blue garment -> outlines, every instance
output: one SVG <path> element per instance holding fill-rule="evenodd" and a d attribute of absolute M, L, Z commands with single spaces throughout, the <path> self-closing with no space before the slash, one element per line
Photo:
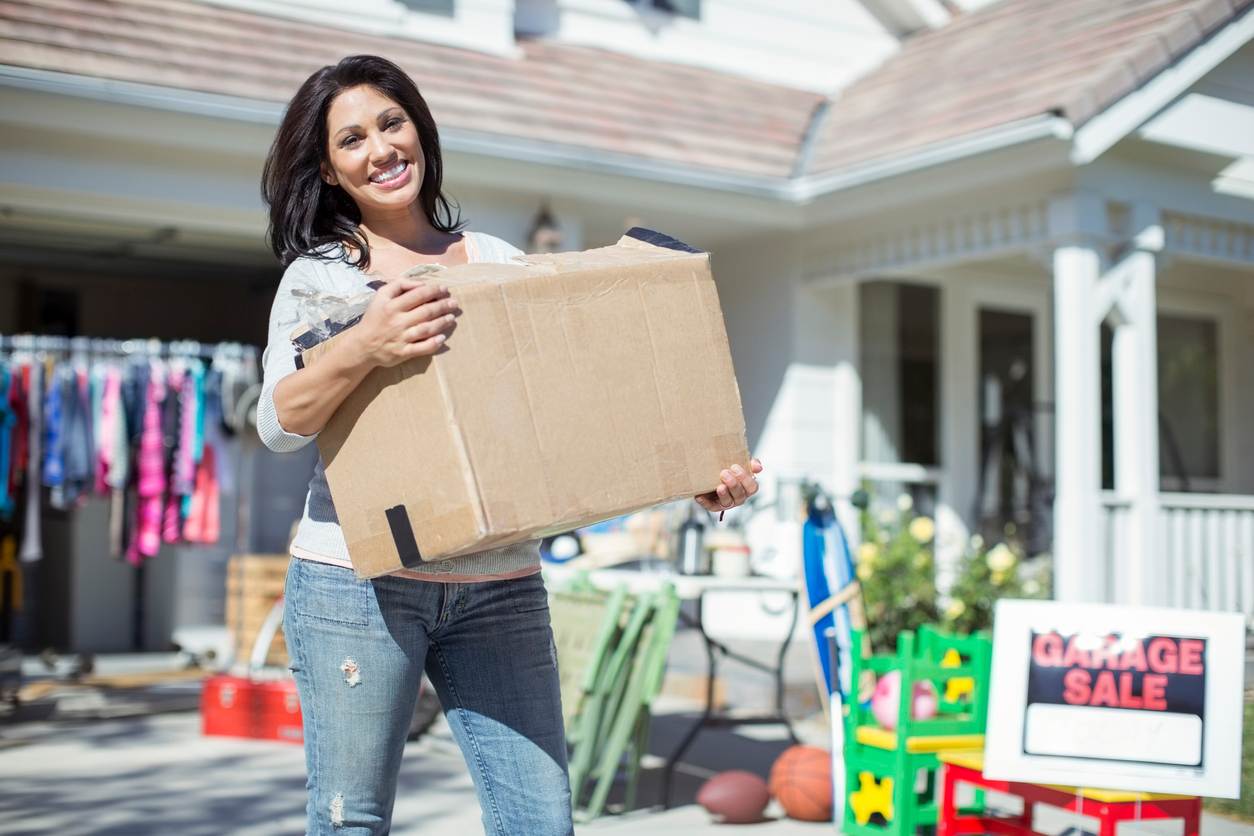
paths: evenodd
<path fill-rule="evenodd" d="M 285 636 L 300 696 L 308 774 L 307 833 L 346 836 L 387 833 L 390 828 L 398 771 L 424 667 L 441 700 L 451 730 L 469 766 L 479 800 L 486 835 L 567 836 L 573 832 L 559 684 L 545 588 L 539 573 L 512 580 L 469 583 L 419 583 L 393 575 L 360 582 L 349 569 L 304 559 L 291 560 L 286 581 Z"/>
<path fill-rule="evenodd" d="M 61 420 L 62 463 L 63 469 L 61 491 L 61 500 L 66 507 L 71 506 L 90 491 L 94 480 L 94 444 L 92 430 L 90 393 L 87 387 L 81 384 L 77 370 L 66 365 L 60 372 L 62 422 Z"/>
<path fill-rule="evenodd" d="M 62 437 L 62 390 L 59 369 L 50 374 L 46 386 L 43 415 L 44 421 L 44 435 L 43 484 L 48 487 L 56 488 L 61 486 L 64 476 L 64 451 Z"/>
<path fill-rule="evenodd" d="M 9 396 L 11 371 L 8 365 L 0 360 L 0 518 L 6 518 L 12 513 L 14 502 L 9 492 L 10 484 L 10 457 L 13 449 L 12 432 L 17 417 L 10 405 Z M 13 367 L 12 374 L 20 374 L 18 367 Z"/>

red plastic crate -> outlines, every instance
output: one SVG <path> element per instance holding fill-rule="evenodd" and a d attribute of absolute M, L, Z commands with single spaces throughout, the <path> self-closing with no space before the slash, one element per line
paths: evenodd
<path fill-rule="evenodd" d="M 231 675 L 224 674 L 213 676 L 204 681 L 201 700 L 202 732 L 207 735 L 273 740 L 295 743 L 303 743 L 303 730 L 298 696 L 295 682 L 290 678 L 262 681 Z"/>

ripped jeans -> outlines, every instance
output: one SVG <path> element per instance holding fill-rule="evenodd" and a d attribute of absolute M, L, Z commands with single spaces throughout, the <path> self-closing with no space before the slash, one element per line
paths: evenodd
<path fill-rule="evenodd" d="M 349 569 L 293 558 L 286 578 L 285 636 L 302 706 L 308 779 L 307 834 L 352 836 L 389 833 L 401 759 L 423 669 L 437 690 L 453 735 L 463 753 L 477 791 L 485 833 L 494 836 L 567 836 L 573 832 L 560 692 L 545 588 L 539 574 L 513 580 L 472 583 L 436 583 L 389 577 L 359 582 Z"/>

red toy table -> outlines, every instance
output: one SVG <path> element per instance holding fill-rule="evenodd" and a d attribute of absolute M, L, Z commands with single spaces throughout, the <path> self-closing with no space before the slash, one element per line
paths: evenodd
<path fill-rule="evenodd" d="M 942 790 L 938 813 L 937 836 L 992 833 L 1010 836 L 1045 836 L 1032 830 L 1033 807 L 1039 803 L 1098 819 L 1100 825 L 1099 836 L 1115 836 L 1119 821 L 1142 819 L 1184 819 L 1184 836 L 1199 836 L 1201 805 L 1199 797 L 1067 787 L 995 780 L 983 777 L 983 752 L 955 752 L 940 754 L 943 775 Z M 961 783 L 1014 795 L 1024 799 L 1023 814 L 1007 817 L 958 815 L 955 804 L 955 789 Z"/>

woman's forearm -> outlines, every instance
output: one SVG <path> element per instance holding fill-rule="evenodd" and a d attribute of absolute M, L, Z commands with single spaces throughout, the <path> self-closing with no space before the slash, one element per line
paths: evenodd
<path fill-rule="evenodd" d="M 325 354 L 314 364 L 286 376 L 275 386 L 273 395 L 275 412 L 282 429 L 289 433 L 306 436 L 320 432 L 349 394 L 355 389 L 374 366 L 367 358 L 351 329 L 340 338 L 334 341 Z"/>

